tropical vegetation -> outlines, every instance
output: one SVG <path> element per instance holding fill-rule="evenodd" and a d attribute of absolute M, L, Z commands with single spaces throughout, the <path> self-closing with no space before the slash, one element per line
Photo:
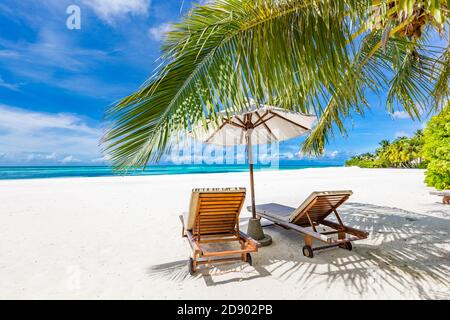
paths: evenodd
<path fill-rule="evenodd" d="M 433 117 L 429 122 L 424 132 L 424 138 L 423 155 L 429 162 L 426 173 L 426 183 L 430 186 L 436 187 L 438 189 L 450 189 L 450 101 L 441 113 Z"/>
<path fill-rule="evenodd" d="M 363 113 L 369 106 L 367 96 L 386 92 L 385 103 L 389 112 L 402 108 L 415 120 L 424 112 L 439 110 L 449 95 L 450 51 L 448 42 L 449 4 L 447 0 L 214 0 L 194 7 L 180 22 L 173 25 L 162 46 L 160 64 L 141 88 L 108 109 L 106 116 L 108 127 L 102 141 L 105 151 L 116 168 L 141 167 L 152 161 L 156 161 L 194 125 L 216 125 L 221 115 L 242 110 L 250 100 L 306 113 L 314 113 L 320 117 L 317 125 L 303 146 L 304 152 L 320 155 L 336 130 L 346 135 L 345 119 Z M 440 35 L 444 45 L 438 46 L 432 40 Z"/>
<path fill-rule="evenodd" d="M 356 166 L 364 168 L 426 168 L 425 179 L 427 185 L 440 189 L 450 189 L 450 101 L 447 105 L 441 112 L 430 119 L 424 131 L 418 130 L 413 137 L 399 137 L 392 142 L 385 140 L 381 141 L 377 150 L 373 153 L 366 153 L 352 157 L 344 163 L 347 166 Z"/>
<path fill-rule="evenodd" d="M 413 137 L 399 137 L 392 142 L 385 140 L 381 141 L 377 150 L 373 153 L 367 153 L 355 156 L 346 161 L 346 166 L 357 166 L 365 168 L 426 168 L 427 162 L 423 156 L 424 135 L 422 130 L 418 130 Z"/>

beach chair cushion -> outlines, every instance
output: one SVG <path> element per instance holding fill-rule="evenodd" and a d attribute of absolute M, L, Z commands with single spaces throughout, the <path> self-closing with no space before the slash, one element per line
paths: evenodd
<path fill-rule="evenodd" d="M 308 212 L 312 221 L 321 221 L 343 203 L 354 192 L 347 190 L 343 191 L 328 191 L 314 192 L 296 209 L 292 207 L 282 205 L 274 203 L 265 204 L 256 206 L 256 211 L 262 213 L 270 218 L 271 217 L 280 219 L 290 223 L 301 225 L 305 225 L 309 224 L 308 219 L 304 213 Z"/>
<path fill-rule="evenodd" d="M 207 194 L 212 195 L 217 194 L 218 198 L 222 194 L 228 195 L 229 194 L 235 194 L 242 195 L 242 203 L 245 198 L 246 189 L 238 187 L 233 187 L 231 188 L 201 188 L 193 189 L 191 195 L 189 210 L 187 213 L 183 214 L 184 218 L 185 226 L 187 230 L 192 230 L 195 226 L 197 216 L 200 203 L 200 199 L 202 194 Z"/>
<path fill-rule="evenodd" d="M 296 208 L 282 205 L 281 204 L 273 203 L 269 203 L 267 204 L 257 205 L 256 207 L 256 211 L 257 213 L 261 213 L 269 217 L 280 219 L 286 222 L 289 222 L 293 212 L 295 212 Z M 251 205 L 247 208 L 250 212 L 251 210 Z"/>

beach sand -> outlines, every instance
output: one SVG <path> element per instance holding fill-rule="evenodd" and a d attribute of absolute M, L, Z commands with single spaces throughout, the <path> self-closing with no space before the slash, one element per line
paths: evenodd
<path fill-rule="evenodd" d="M 368 239 L 354 243 L 354 250 L 331 249 L 318 252 L 313 259 L 304 258 L 300 250 L 304 244 L 301 235 L 276 227 L 265 228 L 273 238 L 273 244 L 252 255 L 254 266 L 239 263 L 203 268 L 194 278 L 188 274 L 187 262 L 190 252 L 187 242 L 181 236 L 179 214 L 187 210 L 191 188 L 199 187 L 249 186 L 248 173 L 95 178 L 0 181 L 0 298 L 39 299 L 167 298 L 202 299 L 322 299 L 411 299 L 450 299 L 450 206 L 441 204 L 441 199 L 430 194 L 423 182 L 424 170 L 338 168 L 323 168 L 286 171 L 255 172 L 257 203 L 277 202 L 296 207 L 313 191 L 351 189 L 355 193 L 340 210 L 345 223 L 371 232 Z M 244 231 L 249 214 L 245 210 L 241 216 Z"/>

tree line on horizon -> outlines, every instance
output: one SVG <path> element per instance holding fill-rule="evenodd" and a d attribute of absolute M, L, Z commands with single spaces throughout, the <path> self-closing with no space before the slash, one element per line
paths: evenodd
<path fill-rule="evenodd" d="M 345 166 L 357 166 L 363 168 L 419 168 L 426 169 L 426 183 L 430 186 L 440 189 L 450 189 L 450 101 L 445 108 L 438 114 L 430 119 L 426 126 L 425 130 L 417 130 L 412 137 L 398 137 L 394 141 L 382 140 L 375 152 L 357 155 L 352 157 L 345 162 Z"/>
<path fill-rule="evenodd" d="M 373 153 L 369 152 L 354 156 L 345 162 L 346 166 L 357 166 L 363 168 L 426 168 L 428 162 L 424 159 L 423 155 L 424 135 L 423 130 L 417 130 L 412 137 L 401 136 L 392 141 L 386 140 L 379 141 L 379 146 Z"/>

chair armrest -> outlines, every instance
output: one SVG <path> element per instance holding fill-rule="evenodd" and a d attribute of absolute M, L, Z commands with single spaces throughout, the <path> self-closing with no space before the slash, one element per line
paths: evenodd
<path fill-rule="evenodd" d="M 241 231 L 239 232 L 241 237 L 242 238 L 247 241 L 251 243 L 256 247 L 258 248 L 262 247 L 260 243 L 243 232 Z"/>

